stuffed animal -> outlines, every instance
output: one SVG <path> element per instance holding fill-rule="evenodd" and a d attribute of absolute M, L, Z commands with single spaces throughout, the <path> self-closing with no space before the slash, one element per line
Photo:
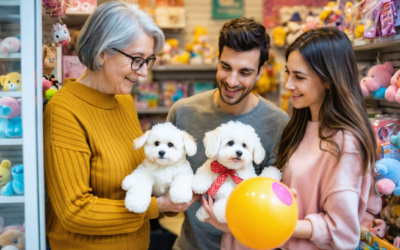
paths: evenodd
<path fill-rule="evenodd" d="M 275 28 L 274 28 L 272 32 L 272 40 L 275 45 L 275 46 L 279 47 L 283 47 L 285 44 L 285 39 L 287 34 L 284 28 L 280 26 L 279 26 Z"/>
<path fill-rule="evenodd" d="M 377 177 L 376 188 L 380 193 L 385 194 L 389 194 L 393 193 L 396 197 L 400 195 L 400 162 L 397 160 L 389 158 L 384 158 L 384 159 L 377 161 L 375 165 L 375 174 Z"/>
<path fill-rule="evenodd" d="M 18 72 L 13 72 L 6 75 L 0 76 L 1 85 L 3 86 L 4 91 L 21 91 L 22 85 L 22 83 L 21 74 L 17 73 Z"/>
<path fill-rule="evenodd" d="M 21 42 L 19 38 L 15 37 L 6 37 L 0 44 L 0 53 L 8 54 L 9 53 L 15 53 L 20 51 Z"/>
<path fill-rule="evenodd" d="M 6 185 L 6 184 L 12 180 L 12 177 L 9 169 L 11 165 L 11 162 L 7 160 L 3 160 L 0 165 L 0 188 L 1 188 Z"/>
<path fill-rule="evenodd" d="M 381 219 L 374 219 L 370 224 L 368 230 L 368 231 L 376 236 L 380 237 L 378 238 L 382 238 L 384 237 L 386 232 L 389 228 L 387 225 L 386 221 L 385 221 Z"/>
<path fill-rule="evenodd" d="M 21 99 L 17 100 L 11 97 L 2 97 L 0 100 L 0 138 L 21 137 L 22 135 L 22 121 L 20 116 L 21 114 Z"/>
<path fill-rule="evenodd" d="M 25 234 L 22 232 L 18 230 L 9 230 L 0 235 L 0 249 L 5 250 L 25 250 Z"/>
<path fill-rule="evenodd" d="M 391 102 L 397 101 L 396 102 L 400 103 L 400 90 L 399 92 L 400 84 L 400 77 L 399 79 L 400 74 L 400 70 L 393 75 L 393 76 L 390 81 L 390 85 L 387 89 L 385 93 L 385 99 Z"/>
<path fill-rule="evenodd" d="M 51 76 L 53 71 L 56 67 L 56 48 L 52 46 L 50 46 L 44 45 L 42 49 L 43 70 L 43 75 L 47 77 L 48 80 Z"/>
<path fill-rule="evenodd" d="M 369 96 L 369 93 L 372 92 L 374 97 L 378 99 L 385 97 L 385 92 L 387 88 L 390 84 L 390 80 L 393 73 L 393 65 L 389 61 L 385 63 L 376 65 L 370 68 L 366 77 L 361 80 L 361 86 L 362 92 L 364 96 Z"/>
<path fill-rule="evenodd" d="M 23 165 L 15 165 L 14 169 L 13 167 L 11 171 L 11 172 L 13 179 L 3 187 L 0 190 L 0 195 L 8 196 L 17 195 L 23 195 L 24 193 L 24 170 Z"/>
<path fill-rule="evenodd" d="M 209 39 L 207 30 L 203 27 L 201 26 L 197 26 L 194 31 L 194 42 L 190 44 L 187 45 L 186 48 L 192 55 L 189 64 L 193 65 L 206 64 L 210 64 L 214 63 L 214 50 L 208 43 Z"/>
<path fill-rule="evenodd" d="M 55 43 L 62 45 L 68 45 L 71 40 L 71 39 L 68 28 L 67 27 L 64 23 L 64 25 L 59 25 L 61 24 L 57 23 L 53 25 L 53 28 L 52 33 Z"/>

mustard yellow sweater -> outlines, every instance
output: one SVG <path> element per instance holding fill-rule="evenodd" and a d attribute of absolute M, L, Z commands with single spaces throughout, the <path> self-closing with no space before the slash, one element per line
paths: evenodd
<path fill-rule="evenodd" d="M 150 231 L 149 219 L 157 218 L 159 213 L 156 200 L 153 196 L 147 212 L 140 214 L 132 213 L 125 208 L 124 200 L 126 192 L 121 189 L 122 180 L 128 175 L 141 163 L 145 156 L 143 150 L 133 151 L 133 140 L 143 134 L 141 130 L 132 97 L 128 95 L 108 95 L 79 83 L 72 79 L 67 79 L 63 87 L 46 106 L 44 117 L 44 143 L 46 188 L 49 198 L 46 207 L 46 228 L 49 241 L 52 250 L 123 250 L 149 249 Z"/>

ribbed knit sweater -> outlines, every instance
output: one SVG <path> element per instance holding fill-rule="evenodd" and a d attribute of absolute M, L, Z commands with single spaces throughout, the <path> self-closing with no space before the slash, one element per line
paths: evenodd
<path fill-rule="evenodd" d="M 44 143 L 46 188 L 49 199 L 46 205 L 46 228 L 51 250 L 124 250 L 149 249 L 150 231 L 149 219 L 157 218 L 159 213 L 156 200 L 153 196 L 147 212 L 140 214 L 132 213 L 125 208 L 125 191 L 121 189 L 122 180 L 128 175 L 141 163 L 145 156 L 143 150 L 133 151 L 133 140 L 143 134 L 141 130 L 132 97 L 128 95 L 108 95 L 77 82 L 73 79 L 67 79 L 63 86 L 46 106 L 44 117 Z"/>

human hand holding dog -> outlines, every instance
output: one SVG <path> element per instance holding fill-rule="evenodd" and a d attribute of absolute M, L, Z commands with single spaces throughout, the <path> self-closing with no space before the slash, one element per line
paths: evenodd
<path fill-rule="evenodd" d="M 192 199 L 188 202 L 179 204 L 176 204 L 172 202 L 168 191 L 166 194 L 157 198 L 157 202 L 159 210 L 159 212 L 183 212 L 187 210 L 193 203 L 201 198 L 201 194 L 193 194 L 193 195 Z"/>
<path fill-rule="evenodd" d="M 228 227 L 226 223 L 222 223 L 218 221 L 212 209 L 214 202 L 212 197 L 210 196 L 208 196 L 208 202 L 207 200 L 203 194 L 201 202 L 204 208 L 209 215 L 210 217 L 204 220 L 206 222 L 210 224 L 216 228 L 226 233 L 230 233 L 230 229 Z"/>

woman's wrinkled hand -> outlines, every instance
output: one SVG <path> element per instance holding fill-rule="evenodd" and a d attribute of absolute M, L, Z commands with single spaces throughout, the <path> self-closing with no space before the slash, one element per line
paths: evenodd
<path fill-rule="evenodd" d="M 192 199 L 188 202 L 180 204 L 176 204 L 171 201 L 170 196 L 168 191 L 166 194 L 157 198 L 157 202 L 159 210 L 159 212 L 183 212 L 187 210 L 193 203 L 201 198 L 201 194 L 193 194 L 193 195 Z"/>

